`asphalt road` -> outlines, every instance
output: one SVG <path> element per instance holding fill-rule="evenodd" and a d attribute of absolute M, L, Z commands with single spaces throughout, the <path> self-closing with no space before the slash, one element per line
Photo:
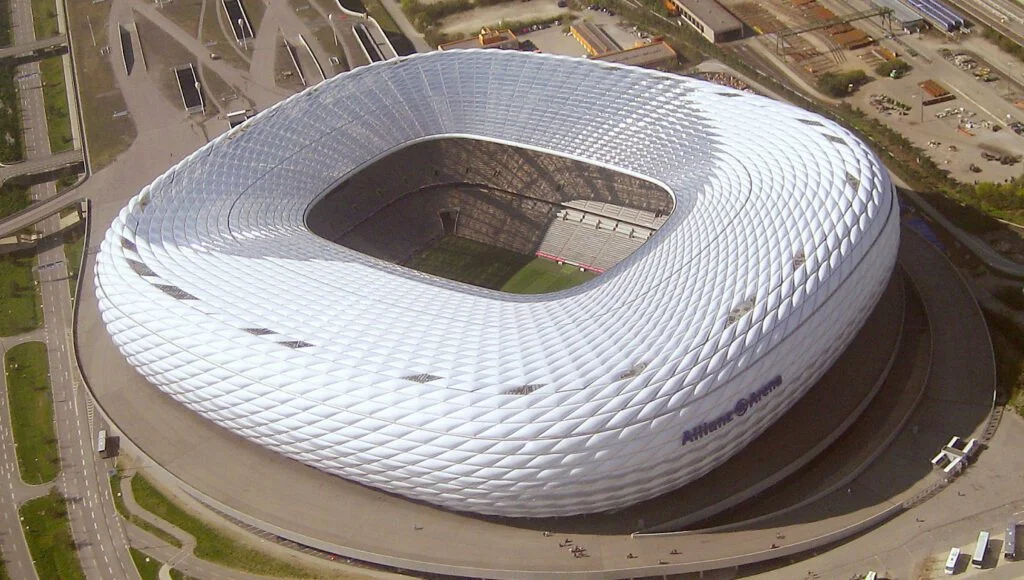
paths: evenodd
<path fill-rule="evenodd" d="M 59 239 L 43 241 L 39 249 L 39 264 L 48 266 L 37 271 L 46 327 L 16 341 L 34 338 L 47 343 L 62 471 L 55 485 L 67 496 L 71 527 L 83 568 L 90 579 L 139 578 L 127 549 L 129 537 L 114 508 L 107 479 L 111 462 L 99 459 L 92 449 L 100 425 L 77 370 L 71 345 L 73 317 L 64 252 Z M 47 200 L 0 226 L 7 233 L 35 224 L 44 233 L 56 231 L 59 219 L 51 214 L 89 193 L 100 206 L 115 211 L 144 184 L 207 141 L 206 131 L 161 96 L 151 75 L 133 73 L 129 79 L 122 67 L 113 68 L 139 133 L 135 146 L 108 171 L 86 182 L 93 187 L 70 191 L 56 199 L 53 183 L 34 187 L 33 197 Z M 13 441 L 7 429 L 0 429 L 0 460 L 6 468 L 0 470 L 0 500 L 0 523 L 0 543 L 12 580 L 36 577 L 17 515 L 17 506 L 25 500 L 45 493 L 51 486 L 29 487 L 18 479 Z M 196 58 L 231 84 L 243 88 L 257 108 L 266 108 L 292 93 L 273 85 L 272 60 L 266 64 L 270 71 L 237 71 L 221 61 L 213 61 L 204 46 L 189 36 L 145 2 L 112 0 L 111 28 L 135 9 L 145 13 L 188 48 Z M 38 64 L 30 62 L 18 71 L 28 162 L 50 157 Z M 30 0 L 16 0 L 12 5 L 16 43 L 33 41 Z M 206 564 L 189 557 L 189 568 L 208 578 Z M 215 577 L 243 577 L 233 571 L 218 568 Z M 111 214 L 100 212 L 108 217 L 96 231 L 101 236 Z M 299 23 L 292 13 L 290 20 L 292 24 Z M 0 414 L 6 414 L 6 404 L 1 406 Z M 2 345 L 17 343 L 10 339 Z M 6 390 L 0 381 L 0 393 Z"/>
<path fill-rule="evenodd" d="M 103 467 L 94 462 L 86 389 L 80 389 L 72 346 L 72 309 L 63 247 L 59 238 L 45 241 L 38 250 L 39 264 L 49 266 L 36 271 L 42 301 L 44 325 L 40 338 L 45 342 L 49 359 L 56 428 L 62 469 L 55 484 L 67 498 L 71 529 L 86 576 L 91 579 L 139 578 L 128 552 L 124 531 L 117 519 Z M 22 114 L 27 163 L 51 159 L 44 103 L 38 62 L 19 65 L 16 75 Z M 16 0 L 11 3 L 14 44 L 22 44 L 35 41 L 30 0 Z M 19 521 L 4 516 L 2 534 L 11 536 L 11 544 L 17 561 L 12 564 L 13 578 L 34 578 L 36 572 L 24 565 L 24 556 L 17 543 L 22 534 Z M 49 183 L 32 187 L 32 194 L 37 200 L 55 196 L 55 184 Z M 43 234 L 59 230 L 58 217 L 52 216 L 38 225 Z M 15 492 L 15 506 L 34 494 L 24 494 L 19 498 Z M 17 473 L 17 469 L 4 469 L 5 473 Z M 19 488 L 9 481 L 11 491 Z"/>

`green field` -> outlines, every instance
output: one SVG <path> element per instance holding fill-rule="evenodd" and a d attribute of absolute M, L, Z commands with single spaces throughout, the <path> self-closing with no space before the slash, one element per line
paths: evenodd
<path fill-rule="evenodd" d="M 129 548 L 132 559 L 137 569 L 142 580 L 157 580 L 160 568 L 162 567 L 162 563 L 155 559 L 134 548 Z"/>
<path fill-rule="evenodd" d="M 51 152 L 55 153 L 68 150 L 73 147 L 73 141 L 62 57 L 51 57 L 40 62 L 40 72 L 43 83 L 44 106 Z"/>
<path fill-rule="evenodd" d="M 56 2 L 52 0 L 32 0 L 31 3 L 35 34 L 37 39 L 48 38 L 58 34 L 58 30 L 56 8 Z"/>
<path fill-rule="evenodd" d="M 82 259 L 82 255 L 84 248 L 84 233 L 78 228 L 65 237 L 64 250 L 66 263 L 69 274 L 68 280 L 72 299 L 74 299 L 76 294 L 78 278 Z"/>
<path fill-rule="evenodd" d="M 581 272 L 579 268 L 568 265 L 559 265 L 552 261 L 516 253 L 506 249 L 459 237 L 447 236 L 431 247 L 423 251 L 404 265 L 414 269 L 446 278 L 490 289 L 519 294 L 537 294 L 558 291 L 578 285 L 597 276 L 591 272 Z"/>
<path fill-rule="evenodd" d="M 533 256 L 526 256 L 501 248 L 460 237 L 446 236 L 434 245 L 420 253 L 404 265 L 417 270 L 449 279 L 499 291 L 519 270 L 532 261 Z"/>
<path fill-rule="evenodd" d="M 27 187 L 7 182 L 0 186 L 0 219 L 9 216 L 28 207 L 33 203 Z"/>
<path fill-rule="evenodd" d="M 55 488 L 47 495 L 24 503 L 19 510 L 25 535 L 39 578 L 46 579 L 77 580 L 85 577 L 76 553 L 75 544 L 70 528 L 65 499 Z"/>
<path fill-rule="evenodd" d="M 536 258 L 516 273 L 501 289 L 506 292 L 524 294 L 538 294 L 559 291 L 581 284 L 595 277 L 596 273 L 588 271 L 582 271 L 577 267 L 567 264 L 560 265 L 555 262 L 546 259 Z"/>
<path fill-rule="evenodd" d="M 182 543 L 177 538 L 164 530 L 155 526 L 148 521 L 128 511 L 123 499 L 121 485 L 123 477 L 119 471 L 109 478 L 112 496 L 114 501 L 115 507 L 119 514 L 126 520 L 177 548 L 182 548 Z"/>
<path fill-rule="evenodd" d="M 24 159 L 21 112 L 20 111 L 20 102 L 14 78 L 17 68 L 11 63 L 0 64 L 0 163 L 16 162 Z"/>
<path fill-rule="evenodd" d="M 33 275 L 33 267 L 37 264 L 34 254 L 23 252 L 24 253 L 0 255 L 0 336 L 12 336 L 38 328 L 43 319 L 40 299 Z"/>
<path fill-rule="evenodd" d="M 41 342 L 28 342 L 11 347 L 4 358 L 13 435 L 16 443 L 16 452 L 22 480 L 30 484 L 39 484 L 54 480 L 60 468 L 60 460 L 53 420 L 53 402 L 51 393 L 46 345 Z"/>
<path fill-rule="evenodd" d="M 195 556 L 199 558 L 255 574 L 291 578 L 315 578 L 320 575 L 313 571 L 270 556 L 246 546 L 195 517 L 167 498 L 141 475 L 136 474 L 131 481 L 132 491 L 139 506 L 190 534 L 196 539 Z"/>
<path fill-rule="evenodd" d="M 10 46 L 12 42 L 11 33 L 12 30 L 10 0 L 0 0 L 0 47 L 6 47 Z M 6 578 L 3 574 L 2 559 L 0 559 L 0 579 Z"/>
<path fill-rule="evenodd" d="M 126 109 L 126 104 L 115 80 L 112 63 L 116 62 L 98 48 L 117 42 L 117 38 L 107 38 L 107 26 L 95 24 L 108 22 L 112 3 L 87 0 L 67 0 L 66 4 L 69 15 L 68 24 L 71 34 L 77 79 L 81 98 L 81 111 L 85 135 L 88 142 L 90 168 L 94 172 L 109 164 L 132 143 L 137 133 L 134 123 L 130 115 L 111 116 Z M 167 6 L 174 6 L 179 3 L 175 2 Z"/>

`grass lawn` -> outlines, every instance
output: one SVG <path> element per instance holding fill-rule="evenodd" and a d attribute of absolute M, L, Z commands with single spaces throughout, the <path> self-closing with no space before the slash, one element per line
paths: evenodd
<path fill-rule="evenodd" d="M 76 293 L 78 278 L 80 270 L 85 238 L 81 229 L 77 228 L 65 237 L 64 249 L 65 259 L 69 274 L 69 287 L 72 298 L 74 298 Z"/>
<path fill-rule="evenodd" d="M 48 38 L 58 34 L 56 7 L 56 2 L 53 0 L 32 0 L 31 5 L 36 39 Z"/>
<path fill-rule="evenodd" d="M 52 481 L 60 470 L 60 460 L 53 420 L 53 403 L 49 377 L 48 361 L 45 343 L 35 341 L 17 345 L 8 350 L 5 357 L 5 368 L 12 425 L 21 477 L 26 483 L 37 484 Z"/>
<path fill-rule="evenodd" d="M 129 548 L 131 556 L 142 580 L 157 580 L 160 568 L 162 567 L 162 563 L 155 559 L 134 548 Z"/>
<path fill-rule="evenodd" d="M 0 336 L 13 336 L 39 327 L 42 321 L 41 302 L 32 271 L 37 262 L 34 254 L 23 252 L 0 256 Z"/>
<path fill-rule="evenodd" d="M 515 274 L 532 260 L 532 256 L 525 256 L 502 248 L 455 236 L 446 236 L 434 245 L 415 256 L 404 265 L 408 267 L 434 275 L 486 288 L 497 290 L 502 288 Z"/>
<path fill-rule="evenodd" d="M 0 555 L 0 580 L 10 580 L 9 574 L 7 573 L 4 561 L 1 552 Z"/>
<path fill-rule="evenodd" d="M 0 64 L 0 162 L 15 162 L 24 159 L 22 128 L 22 122 L 20 110 L 20 101 L 14 79 L 16 72 L 15 66 L 10 63 Z"/>
<path fill-rule="evenodd" d="M 264 2 L 259 0 L 253 1 L 241 0 L 241 3 L 252 27 L 252 31 L 255 35 L 259 32 L 266 9 L 266 6 Z"/>
<path fill-rule="evenodd" d="M 41 61 L 39 66 L 42 79 L 45 110 L 51 152 L 55 153 L 68 150 L 73 147 L 73 143 L 63 65 L 62 57 L 51 57 Z"/>
<path fill-rule="evenodd" d="M 515 274 L 500 290 L 507 292 L 522 294 L 536 294 L 559 291 L 581 284 L 595 277 L 595 273 L 588 271 L 581 272 L 580 268 L 566 264 L 561 265 L 546 259 L 536 258 Z"/>
<path fill-rule="evenodd" d="M 75 65 L 77 69 L 85 133 L 89 148 L 90 164 L 93 171 L 97 171 L 106 166 L 128 147 L 135 138 L 137 131 L 130 115 L 113 116 L 126 110 L 125 101 L 114 79 L 112 64 L 115 59 L 101 53 L 101 49 L 109 45 L 106 26 L 112 2 L 94 2 L 90 0 L 66 0 L 70 16 L 68 20 L 74 44 Z"/>
<path fill-rule="evenodd" d="M 0 219 L 14 214 L 31 205 L 32 201 L 28 188 L 23 186 L 6 182 L 0 188 Z"/>
<path fill-rule="evenodd" d="M 138 504 L 145 509 L 185 531 L 196 538 L 197 544 L 194 553 L 197 557 L 233 568 L 256 574 L 292 578 L 315 578 L 320 575 L 316 572 L 269 556 L 246 546 L 193 516 L 167 498 L 142 476 L 137 474 L 131 480 L 132 491 Z"/>
<path fill-rule="evenodd" d="M 9 0 L 0 0 L 0 47 L 6 47 L 10 46 L 12 42 L 11 31 L 11 12 Z M 2 559 L 0 559 L 0 579 L 6 578 L 2 571 L 3 569 Z"/>
<path fill-rule="evenodd" d="M 69 580 L 86 579 L 74 548 L 75 544 L 70 528 L 65 500 L 63 496 L 54 489 L 46 496 L 32 500 L 22 505 L 19 510 L 25 535 L 39 578 Z"/>
<path fill-rule="evenodd" d="M 129 512 L 126 507 L 122 494 L 121 486 L 123 478 L 119 473 L 110 477 L 110 483 L 112 495 L 116 509 L 123 518 L 175 547 L 179 548 L 183 545 L 177 538 L 162 529 L 157 527 L 138 516 Z"/>

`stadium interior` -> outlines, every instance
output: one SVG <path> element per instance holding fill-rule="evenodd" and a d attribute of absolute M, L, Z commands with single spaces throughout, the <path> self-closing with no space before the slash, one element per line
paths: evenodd
<path fill-rule="evenodd" d="M 607 168 L 538 151 L 470 138 L 444 138 L 415 143 L 391 153 L 348 177 L 310 207 L 305 218 L 310 229 L 319 236 L 373 257 L 419 269 L 417 257 L 450 245 L 442 243 L 455 237 L 478 242 L 458 246 L 463 253 L 469 248 L 500 248 L 517 256 L 527 256 L 567 263 L 595 273 L 603 272 L 634 252 L 667 220 L 673 208 L 672 196 L 657 184 Z M 500 290 L 500 281 L 483 283 L 470 276 L 459 280 Z M 427 272 L 452 278 L 442 271 Z M 489 252 L 499 260 L 503 252 Z"/>

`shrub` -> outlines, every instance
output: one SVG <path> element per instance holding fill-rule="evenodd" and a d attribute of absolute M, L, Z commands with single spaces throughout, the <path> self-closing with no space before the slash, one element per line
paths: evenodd
<path fill-rule="evenodd" d="M 822 92 L 830 96 L 837 98 L 845 97 L 851 94 L 860 86 L 866 82 L 868 77 L 863 70 L 858 69 L 852 71 L 837 73 L 828 72 L 823 74 L 818 78 L 817 85 Z"/>
<path fill-rule="evenodd" d="M 897 58 L 890 61 L 880 63 L 875 69 L 875 73 L 881 77 L 899 78 L 907 74 L 912 68 L 906 61 Z"/>

